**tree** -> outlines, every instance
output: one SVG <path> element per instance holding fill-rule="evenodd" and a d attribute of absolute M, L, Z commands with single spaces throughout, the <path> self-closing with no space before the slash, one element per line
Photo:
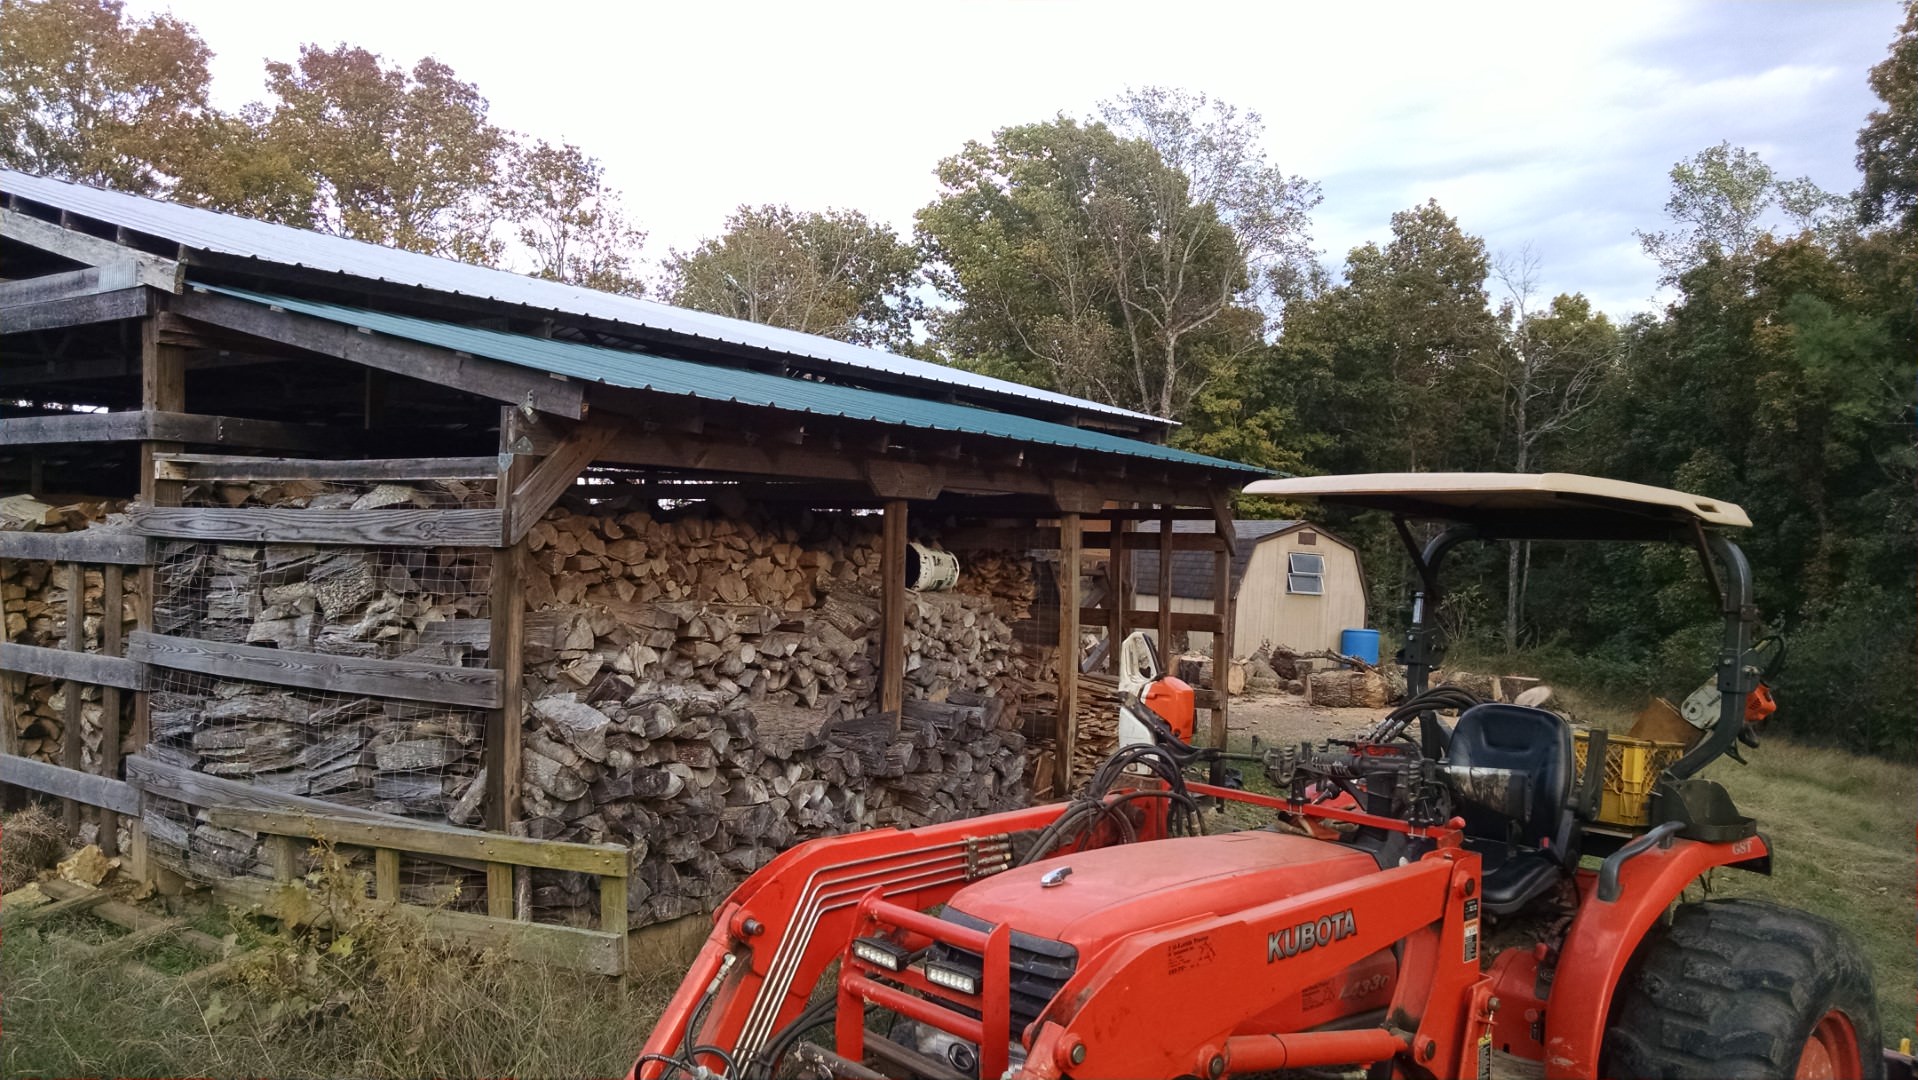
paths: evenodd
<path fill-rule="evenodd" d="M 617 195 L 606 186 L 602 164 L 571 143 L 555 146 L 541 140 L 514 148 L 511 165 L 504 172 L 495 200 L 513 226 L 516 239 L 533 258 L 532 275 L 613 293 L 642 295 L 645 287 L 634 266 L 647 235 L 625 217 Z"/>
<path fill-rule="evenodd" d="M 362 48 L 341 45 L 329 51 L 307 44 L 295 63 L 272 61 L 266 65 L 269 89 L 277 100 L 261 118 L 267 135 L 315 185 L 314 224 L 323 230 L 371 242 L 482 264 L 496 263 L 504 251 L 504 242 L 494 234 L 493 193 L 508 135 L 487 121 L 487 103 L 473 84 L 460 81 L 449 67 L 431 58 L 421 59 L 409 72 Z"/>
<path fill-rule="evenodd" d="M 1867 225 L 1893 221 L 1908 232 L 1918 232 L 1918 0 L 1905 0 L 1905 19 L 1888 57 L 1870 70 L 1869 83 L 1884 106 L 1872 112 L 1857 137 L 1857 164 L 1864 178 L 1857 198 L 1859 215 Z"/>
<path fill-rule="evenodd" d="M 1000 129 L 989 145 L 973 142 L 938 166 L 942 194 L 918 214 L 919 234 L 935 262 L 929 278 L 951 305 L 932 319 L 935 340 L 950 359 L 969 367 L 1176 418 L 1221 370 L 1260 348 L 1264 307 L 1299 291 L 1309 253 L 1305 218 L 1317 199 L 1316 188 L 1269 165 L 1260 149 L 1260 118 L 1198 95 L 1148 88 L 1105 105 L 1103 122 L 1067 118 Z"/>
<path fill-rule="evenodd" d="M 1807 177 L 1785 181 L 1755 153 L 1723 142 L 1674 165 L 1670 175 L 1672 190 L 1665 208 L 1675 227 L 1667 231 L 1636 233 L 1645 252 L 1661 264 L 1666 284 L 1676 284 L 1684 272 L 1705 263 L 1749 254 L 1759 237 L 1771 231 L 1775 220 L 1766 216 L 1775 209 L 1799 231 L 1812 232 L 1830 240 L 1846 232 L 1852 216 L 1849 201 L 1824 191 Z"/>
<path fill-rule="evenodd" d="M 921 268 L 918 250 L 887 227 L 855 211 L 798 212 L 785 205 L 741 206 L 726 220 L 724 232 L 688 251 L 673 250 L 664 265 L 662 291 L 670 303 L 860 344 L 905 349 L 911 344 L 913 320 L 920 314 L 920 302 L 910 294 Z"/>
<path fill-rule="evenodd" d="M 1617 336 L 1606 315 L 1594 313 L 1584 296 L 1556 296 L 1545 311 L 1536 310 L 1539 261 L 1527 248 L 1514 259 L 1500 261 L 1494 272 L 1508 294 L 1500 312 L 1502 341 L 1481 363 L 1502 388 L 1506 424 L 1501 442 L 1509 442 L 1513 470 L 1522 474 L 1540 467 L 1539 455 L 1545 440 L 1576 430 L 1597 400 L 1605 377 L 1618 360 Z M 1531 550 L 1531 543 L 1508 542 L 1504 641 L 1507 652 L 1517 649 Z"/>
<path fill-rule="evenodd" d="M 143 194 L 166 194 L 172 172 L 188 160 L 213 112 L 208 103 L 210 51 L 190 26 L 164 13 L 141 20 L 126 19 L 120 0 L 0 0 L 0 159 L 10 168 Z"/>

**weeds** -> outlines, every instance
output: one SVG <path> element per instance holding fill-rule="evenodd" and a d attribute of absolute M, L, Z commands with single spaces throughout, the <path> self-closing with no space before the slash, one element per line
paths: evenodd
<path fill-rule="evenodd" d="M 0 826 L 0 891 L 9 891 L 34 881 L 40 871 L 52 866 L 66 851 L 66 835 L 62 821 L 44 808 L 33 806 L 8 815 Z"/>

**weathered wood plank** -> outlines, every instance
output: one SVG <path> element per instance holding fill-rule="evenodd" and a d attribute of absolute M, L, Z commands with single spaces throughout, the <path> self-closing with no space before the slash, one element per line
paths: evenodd
<path fill-rule="evenodd" d="M 305 479 L 328 480 L 420 480 L 429 479 L 492 480 L 497 474 L 498 462 L 496 457 L 467 457 L 334 460 L 226 455 L 169 454 L 156 457 L 156 469 L 162 480 L 194 480 L 284 481 Z"/>
<path fill-rule="evenodd" d="M 79 270 L 0 282 L 0 309 L 83 297 L 134 288 L 139 285 L 137 264 L 130 259 L 101 266 L 88 267 Z M 4 321 L 4 312 L 0 312 L 0 321 Z"/>
<path fill-rule="evenodd" d="M 620 845 L 567 843 L 468 830 L 407 820 L 371 821 L 321 813 L 216 807 L 209 809 L 209 820 L 222 827 L 278 836 L 325 839 L 331 843 L 474 860 L 511 867 L 518 865 L 621 877 L 629 875 L 629 851 Z M 510 905 L 511 876 L 508 872 L 506 893 Z"/>
<path fill-rule="evenodd" d="M 12 930 L 98 907 L 112 899 L 112 895 L 102 890 L 88 888 L 87 892 L 36 907 L 17 907 L 0 914 L 0 927 Z"/>
<path fill-rule="evenodd" d="M 125 605 L 124 581 L 125 567 L 113 564 L 102 567 L 102 592 L 101 651 L 105 656 L 119 658 L 123 652 L 123 617 Z M 121 767 L 123 736 L 122 688 L 109 686 L 102 689 L 100 749 L 100 775 L 117 779 Z M 99 844 L 104 854 L 111 856 L 118 855 L 119 814 L 105 810 L 101 815 Z"/>
<path fill-rule="evenodd" d="M 944 548 L 955 552 L 989 550 L 1025 551 L 1030 550 L 1058 550 L 1060 542 L 1058 528 L 1050 526 L 1005 528 L 973 527 L 942 532 L 938 540 Z M 1173 532 L 1169 538 L 1173 551 L 1214 551 L 1220 548 L 1220 539 L 1212 533 Z M 1082 531 L 1081 547 L 1085 550 L 1107 550 L 1111 544 L 1110 533 L 1102 531 Z M 1160 543 L 1155 536 L 1153 542 Z"/>
<path fill-rule="evenodd" d="M 618 431 L 612 424 L 593 424 L 569 433 L 552 452 L 515 484 L 508 499 L 502 500 L 506 515 L 504 545 L 517 544 L 572 485 L 582 470 L 602 452 Z"/>
<path fill-rule="evenodd" d="M 154 410 L 95 413 L 77 413 L 0 419 L 0 444 L 33 445 L 160 440 L 209 445 L 233 445 L 284 450 L 317 451 L 338 444 L 337 434 L 320 427 L 251 419 Z"/>
<path fill-rule="evenodd" d="M 113 686 L 129 689 L 143 689 L 147 686 L 145 666 L 135 660 L 55 648 L 0 642 L 0 670 L 70 680 L 78 684 Z"/>
<path fill-rule="evenodd" d="M 190 291 L 173 302 L 172 311 L 181 316 L 302 349 L 518 405 L 527 404 L 536 410 L 576 419 L 585 416 L 583 384 L 557 379 L 547 373 L 375 333 L 363 333 L 353 326 L 270 308 L 262 304 L 206 292 Z"/>
<path fill-rule="evenodd" d="M 895 727 L 903 704 L 903 680 L 906 657 L 905 640 L 905 583 L 907 540 L 907 502 L 903 499 L 888 499 L 883 512 L 881 563 L 881 653 L 880 708 L 893 714 Z"/>
<path fill-rule="evenodd" d="M 221 542 L 267 542 L 368 545 L 497 547 L 501 532 L 501 513 L 498 509 L 460 510 L 383 509 L 373 510 L 311 510 L 264 508 L 245 509 L 152 507 L 131 511 L 136 531 L 147 535 Z"/>
<path fill-rule="evenodd" d="M 288 686 L 494 709 L 499 703 L 499 673 L 489 669 L 456 667 L 407 661 L 383 660 L 206 641 L 135 631 L 128 640 L 129 656 L 156 666 Z"/>
<path fill-rule="evenodd" d="M 1076 748 L 1081 606 L 1081 549 L 1082 522 L 1078 513 L 1063 514 L 1059 528 L 1057 587 L 1058 594 L 1057 697 L 1054 793 L 1061 798 L 1069 795 L 1073 785 L 1072 766 Z"/>
<path fill-rule="evenodd" d="M 144 287 L 14 304 L 0 311 L 0 334 L 24 333 L 145 317 L 151 313 L 153 294 Z"/>
<path fill-rule="evenodd" d="M 486 866 L 486 893 L 487 913 L 490 918 L 501 920 L 512 920 L 515 915 L 515 894 L 513 865 L 505 862 L 488 862 Z"/>
<path fill-rule="evenodd" d="M 83 763 L 83 682 L 69 676 L 64 683 L 65 708 L 61 744 L 61 765 L 78 773 Z M 85 661 L 85 583 L 83 567 L 70 563 L 66 565 L 69 582 L 66 599 L 66 640 L 63 656 Z M 69 834 L 76 832 L 81 822 L 81 802 L 69 799 L 63 801 L 63 809 Z"/>
<path fill-rule="evenodd" d="M 0 531 L 0 556 L 5 558 L 139 566 L 147 565 L 150 560 L 150 543 L 147 537 L 126 531 L 102 528 L 92 528 L 73 532 L 62 533 L 19 531 Z"/>
<path fill-rule="evenodd" d="M 16 211 L 0 208 L 0 235 L 50 253 L 95 267 L 132 264 L 135 283 L 175 293 L 180 292 L 184 281 L 183 268 L 178 261 L 160 257 L 105 239 L 62 227 Z"/>
<path fill-rule="evenodd" d="M 141 802 L 139 790 L 128 783 L 14 755 L 0 755 L 0 782 L 128 815 L 139 815 Z"/>
<path fill-rule="evenodd" d="M 388 848 L 380 848 L 375 850 L 375 898 L 384 902 L 398 903 L 400 899 L 400 853 L 396 850 Z"/>
<path fill-rule="evenodd" d="M 1119 614 L 1106 607 L 1082 607 L 1079 612 L 1082 622 L 1112 626 L 1119 625 L 1119 635 L 1135 629 L 1156 629 L 1159 625 L 1160 612 L 1153 610 L 1132 610 L 1124 612 L 1122 623 Z M 1220 617 L 1215 613 L 1173 611 L 1170 628 L 1175 632 L 1190 631 L 1217 633 L 1220 625 Z"/>
<path fill-rule="evenodd" d="M 396 909 L 419 918 L 425 931 L 443 942 L 480 950 L 499 950 L 514 959 L 544 963 L 606 976 L 620 976 L 625 936 L 598 930 L 496 919 L 488 916 L 401 904 Z M 224 902 L 294 924 L 321 924 L 331 916 L 327 905 L 313 898 L 302 882 L 279 884 L 257 879 L 232 878 L 213 883 L 213 893 Z"/>
<path fill-rule="evenodd" d="M 195 772 L 139 755 L 125 758 L 126 782 L 143 792 L 157 795 L 193 806 L 300 812 L 366 821 L 411 825 L 416 823 L 408 819 L 295 795 L 280 793 L 252 785 Z"/>
<path fill-rule="evenodd" d="M 168 923 L 168 919 L 114 899 L 109 899 L 91 910 L 94 916 L 131 931 L 144 931 Z M 172 935 L 175 941 L 207 956 L 218 958 L 227 956 L 233 950 L 225 943 L 197 930 L 181 929 Z M 104 891 L 55 878 L 41 883 L 42 890 L 57 900 L 96 895 Z"/>

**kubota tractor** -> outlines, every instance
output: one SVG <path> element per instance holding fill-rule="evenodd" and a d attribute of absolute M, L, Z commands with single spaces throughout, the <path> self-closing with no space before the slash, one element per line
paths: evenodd
<path fill-rule="evenodd" d="M 1680 902 L 1686 887 L 1717 867 L 1768 874 L 1775 854 L 1765 836 L 1700 769 L 1755 738 L 1746 710 L 1762 682 L 1749 566 L 1725 531 L 1750 524 L 1738 506 L 1663 489 L 1567 475 L 1401 474 L 1263 481 L 1248 492 L 1390 513 L 1420 580 L 1403 652 L 1407 697 L 1364 738 L 1267 753 L 1268 795 L 1195 779 L 1203 766 L 1218 781 L 1221 749 L 1187 746 L 1136 700 L 1127 705 L 1155 742 L 1121 748 L 1071 801 L 922 828 L 877 830 L 805 843 L 780 855 L 736 889 L 635 1065 L 634 1077 L 914 1077 L 922 1080 L 1362 1074 L 1369 1077 L 1880 1077 L 1910 1061 L 1882 1053 L 1869 964 L 1845 932 L 1819 916 L 1741 898 Z M 1483 540 L 1668 542 L 1695 549 L 1719 598 L 1725 630 L 1714 673 L 1719 712 L 1674 745 L 1575 731 L 1559 714 L 1427 685 L 1444 649 L 1435 625 L 1441 563 L 1456 545 Z M 1266 827 L 1222 832 L 1225 805 L 1255 809 Z M 1446 526 L 1421 546 L 1410 526 L 1426 521 Z"/>

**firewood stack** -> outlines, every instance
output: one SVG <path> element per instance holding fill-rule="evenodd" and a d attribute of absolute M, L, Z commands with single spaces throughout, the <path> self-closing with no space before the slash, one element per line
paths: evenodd
<path fill-rule="evenodd" d="M 1040 649 L 1041 659 L 1035 667 L 1039 677 L 1023 677 L 1017 682 L 1021 695 L 1021 727 L 1030 737 L 1028 782 L 1037 797 L 1064 797 L 1070 793 L 1055 790 L 1052 779 L 1057 762 L 1057 682 L 1053 667 L 1056 650 Z M 1073 776 L 1080 779 L 1088 776 L 1117 749 L 1117 723 L 1121 698 L 1115 677 L 1097 673 L 1082 673 L 1078 680 Z"/>
<path fill-rule="evenodd" d="M 4 608 L 5 641 L 57 649 L 67 647 L 66 606 L 71 585 L 69 564 L 30 560 L 0 559 L 0 601 Z M 0 694 L 6 694 L 4 722 L 11 723 L 21 756 L 57 762 L 66 725 L 64 681 L 37 675 L 0 676 Z M 48 532 L 77 531 L 99 523 L 98 527 L 115 528 L 124 519 L 107 520 L 125 509 L 124 500 L 87 500 L 56 506 L 22 495 L 0 498 L 0 528 Z M 82 571 L 86 617 L 82 632 L 87 650 L 97 652 L 101 646 L 103 574 L 96 565 Z M 100 687 L 87 686 L 82 689 L 83 764 L 93 770 L 99 761 L 102 708 Z M 138 576 L 130 573 L 124 577 L 121 617 L 123 634 L 136 626 Z M 130 742 L 122 750 L 133 752 Z"/>
<path fill-rule="evenodd" d="M 992 597 L 994 612 L 1008 624 L 1030 619 L 1038 591 L 1031 559 L 1019 553 L 987 550 L 974 552 L 962 557 L 963 571 L 955 589 L 959 592 Z"/>
<path fill-rule="evenodd" d="M 627 844 L 636 862 L 628 897 L 634 926 L 708 910 L 742 878 L 797 841 L 859 828 L 922 824 L 1026 805 L 1025 748 L 1011 691 L 1013 635 L 987 595 L 916 593 L 908 601 L 904 717 L 875 711 L 880 641 L 878 558 L 872 530 L 857 519 L 813 519 L 795 524 L 692 516 L 662 521 L 640 513 L 590 515 L 559 509 L 534 528 L 534 572 L 527 575 L 525 731 L 521 790 L 525 832 L 535 837 Z M 587 915 L 598 894 L 582 875 L 536 874 L 534 904 Z"/>

